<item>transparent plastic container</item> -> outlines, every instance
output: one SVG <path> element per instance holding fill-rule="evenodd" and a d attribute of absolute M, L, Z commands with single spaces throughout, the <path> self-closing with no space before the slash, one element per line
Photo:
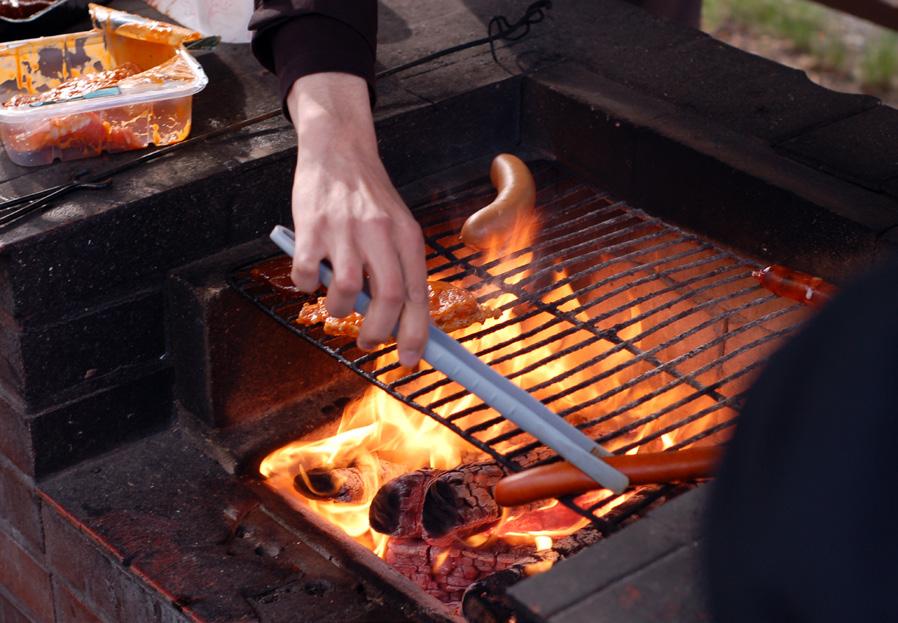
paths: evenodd
<path fill-rule="evenodd" d="M 170 79 L 158 79 L 131 86 L 111 89 L 112 93 L 38 105 L 0 107 L 0 137 L 12 161 L 23 166 L 45 165 L 57 160 L 71 160 L 95 156 L 105 151 L 110 153 L 144 148 L 151 144 L 159 146 L 181 141 L 189 135 L 191 124 L 192 96 L 206 86 L 207 79 L 199 63 L 181 46 L 119 37 L 109 32 L 93 31 L 0 44 L 0 103 L 17 94 L 31 94 L 55 87 L 69 78 L 115 68 L 132 62 L 141 72 L 158 67 L 175 66 L 178 70 Z"/>

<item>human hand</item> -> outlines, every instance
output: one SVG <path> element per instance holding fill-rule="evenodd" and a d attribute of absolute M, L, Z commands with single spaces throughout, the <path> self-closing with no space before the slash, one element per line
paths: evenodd
<path fill-rule="evenodd" d="M 297 131 L 298 157 L 292 194 L 292 211 L 295 233 L 292 280 L 303 291 L 312 292 L 319 286 L 318 267 L 323 258 L 331 260 L 334 276 L 327 293 L 326 308 L 335 318 L 348 315 L 362 286 L 364 273 L 368 275 L 373 298 L 356 341 L 360 348 L 369 350 L 388 340 L 398 322 L 397 342 L 401 364 L 410 368 L 418 363 L 426 344 L 429 318 L 424 245 L 421 230 L 392 184 L 379 158 L 366 81 L 356 76 L 339 73 L 317 73 L 298 78 L 287 97 L 287 105 Z"/>

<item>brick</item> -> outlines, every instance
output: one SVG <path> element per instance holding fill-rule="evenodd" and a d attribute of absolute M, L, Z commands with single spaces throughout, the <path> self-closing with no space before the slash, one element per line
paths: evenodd
<path fill-rule="evenodd" d="M 17 405 L 7 396 L 0 395 L 0 450 L 25 474 L 37 478 L 158 430 L 169 422 L 172 414 L 171 395 L 171 371 L 163 367 L 152 374 L 107 390 L 103 390 L 77 400 L 33 414 L 24 413 L 22 405 Z"/>
<path fill-rule="evenodd" d="M 56 617 L 56 623 L 104 623 L 94 612 L 69 590 L 67 586 L 56 578 L 53 578 L 53 587 Z"/>
<path fill-rule="evenodd" d="M 866 111 L 804 133 L 780 145 L 780 149 L 787 154 L 822 170 L 877 191 L 888 190 L 893 187 L 888 182 L 898 176 L 898 111 L 888 106 L 881 105 Z"/>
<path fill-rule="evenodd" d="M 327 355 L 279 325 L 227 285 L 227 278 L 232 269 L 278 252 L 268 240 L 261 240 L 210 257 L 176 271 L 168 283 L 169 342 L 175 373 L 176 396 L 181 405 L 210 424 L 217 426 L 252 422 L 268 415 L 293 409 L 298 400 L 336 383 L 354 381 L 354 375 Z M 314 425 L 312 414 L 304 412 L 303 427 Z M 319 424 L 324 421 L 323 414 L 319 413 Z"/>
<path fill-rule="evenodd" d="M 114 621 L 138 621 L 150 623 L 166 623 L 183 620 L 166 598 L 151 590 L 123 567 L 113 552 L 102 547 L 69 521 L 67 516 L 60 515 L 57 509 L 48 505 L 44 507 L 44 519 L 47 530 L 48 563 L 53 569 L 80 597 L 83 606 L 103 618 Z"/>
<path fill-rule="evenodd" d="M 0 453 L 20 470 L 30 476 L 34 476 L 34 454 L 32 441 L 27 423 L 24 416 L 24 406 L 5 394 L 0 387 Z"/>
<path fill-rule="evenodd" d="M 162 300 L 160 292 L 145 292 L 73 317 L 39 326 L 30 326 L 25 329 L 5 327 L 0 328 L 0 340 L 4 345 L 4 356 L 0 365 L 0 382 L 26 402 L 30 410 L 38 410 L 78 395 L 85 395 L 144 373 L 147 364 L 156 365 L 165 352 Z"/>
<path fill-rule="evenodd" d="M 0 585 L 20 604 L 28 611 L 29 617 L 37 623 L 52 622 L 54 618 L 53 613 L 52 596 L 49 573 L 9 535 L 0 530 L 0 559 L 3 563 L 0 567 Z"/>
<path fill-rule="evenodd" d="M 32 621 L 24 614 L 8 599 L 4 596 L 2 587 L 0 587 L 0 620 L 4 623 L 32 623 Z"/>
<path fill-rule="evenodd" d="M 61 469 L 73 463 L 95 455 L 159 429 L 169 421 L 171 416 L 171 375 L 169 370 L 163 370 L 151 376 L 95 394 L 80 401 L 29 417 L 35 455 L 35 474 L 39 476 Z"/>
<path fill-rule="evenodd" d="M 43 552 L 43 535 L 40 512 L 40 502 L 34 492 L 34 482 L 3 457 L 0 455 L 0 521 L 4 521 L 23 537 L 29 549 L 33 552 Z"/>

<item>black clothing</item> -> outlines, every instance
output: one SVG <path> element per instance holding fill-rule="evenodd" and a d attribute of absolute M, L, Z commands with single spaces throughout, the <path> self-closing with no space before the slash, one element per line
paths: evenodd
<path fill-rule="evenodd" d="M 826 623 L 898 621 L 898 600 L 893 592 L 898 588 L 898 431 L 898 262 L 892 261 L 845 290 L 772 359 L 750 393 L 714 487 L 710 511 L 708 558 L 712 606 L 716 623 Z"/>
<path fill-rule="evenodd" d="M 254 31 L 252 49 L 261 64 L 278 75 L 282 103 L 296 79 L 306 75 L 322 72 L 341 72 L 360 76 L 368 82 L 370 92 L 373 97 L 377 26 L 377 0 L 256 0 L 256 7 L 249 28 Z"/>

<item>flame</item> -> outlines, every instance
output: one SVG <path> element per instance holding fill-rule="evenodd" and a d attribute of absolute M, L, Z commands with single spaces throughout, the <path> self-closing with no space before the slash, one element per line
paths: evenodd
<path fill-rule="evenodd" d="M 530 307 L 496 285 L 477 294 L 489 294 L 489 305 L 503 312 L 497 317 L 455 333 L 456 339 L 482 332 L 481 336 L 464 343 L 473 352 L 488 351 L 487 361 L 502 360 L 493 367 L 532 392 L 556 411 L 572 411 L 569 420 L 575 424 L 617 411 L 638 397 L 653 395 L 587 431 L 592 437 L 599 437 L 603 430 L 616 430 L 673 405 L 692 390 L 680 384 L 665 390 L 670 378 L 658 373 L 649 384 L 629 382 L 655 367 L 650 361 L 638 360 L 633 351 L 605 339 L 578 325 L 599 322 L 602 327 L 617 326 L 619 336 L 647 351 L 662 343 L 677 326 L 640 340 L 640 335 L 659 321 L 649 321 L 640 305 L 627 304 L 645 293 L 637 287 L 624 290 L 593 308 L 587 305 L 592 299 L 575 293 L 584 287 L 530 252 L 505 260 L 501 249 L 487 251 L 480 264 L 499 263 L 489 271 L 494 275 L 510 273 L 503 285 L 548 290 L 542 301 L 555 304 L 567 317 L 562 319 Z M 322 440 L 298 440 L 271 453 L 260 465 L 268 484 L 296 506 L 305 506 L 383 558 L 388 538 L 370 528 L 367 511 L 381 484 L 397 475 L 425 467 L 447 469 L 487 457 L 442 425 L 372 386 L 346 407 L 336 433 Z M 529 542 L 537 552 L 550 549 L 555 541 L 584 527 L 589 521 L 553 500 L 537 508 L 512 509 L 491 531 L 467 537 L 466 547 L 483 547 L 498 538 L 517 543 Z M 610 450 L 633 444 L 629 452 L 661 450 L 710 425 L 708 420 L 727 416 L 717 413 L 670 432 L 657 433 L 687 410 L 693 412 L 714 402 L 701 396 L 684 407 L 672 408 L 667 416 L 636 427 L 606 444 Z M 343 468 L 349 466 L 361 472 L 364 489 L 352 503 L 304 499 L 294 491 L 293 480 L 311 468 Z M 480 404 L 476 397 L 462 392 L 453 382 L 427 391 L 415 399 L 422 404 L 438 404 L 434 410 L 444 418 Z M 465 428 L 495 420 L 476 436 L 486 441 L 509 430 L 509 424 L 490 409 L 478 409 L 455 423 Z M 534 221 L 524 226 L 508 247 L 526 250 L 537 228 Z M 501 442 L 496 448 L 504 453 L 531 441 L 520 434 Z M 434 375 L 428 375 L 399 389 L 407 395 L 434 383 Z M 594 491 L 578 498 L 584 506 L 614 497 L 607 491 Z M 629 499 L 625 493 L 596 512 L 605 514 Z M 378 369 L 397 361 L 394 351 L 378 359 Z M 434 571 L 445 563 L 448 553 L 440 553 L 433 562 Z M 405 372 L 397 369 L 386 382 L 395 381 Z M 448 277 L 459 269 L 452 267 L 436 279 Z M 635 443 L 651 435 L 654 440 L 643 446 Z M 689 305 L 671 306 L 671 314 Z M 539 562 L 532 571 L 544 570 L 546 565 Z M 609 274 L 622 270 L 618 264 Z M 542 269 L 532 272 L 534 263 Z"/>

